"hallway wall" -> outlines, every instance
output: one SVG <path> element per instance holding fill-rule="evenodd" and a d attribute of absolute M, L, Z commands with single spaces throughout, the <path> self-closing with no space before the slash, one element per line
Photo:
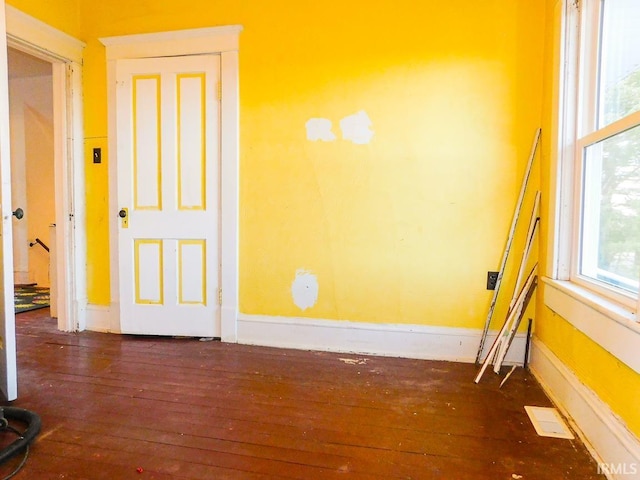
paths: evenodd
<path fill-rule="evenodd" d="M 38 245 L 29 248 L 29 244 L 39 237 L 45 244 L 49 244 L 49 225 L 55 221 L 54 179 L 53 156 L 52 79 L 50 74 L 37 76 L 12 78 L 9 83 L 12 163 L 12 192 L 13 208 L 21 207 L 26 214 L 22 220 L 13 219 L 14 237 L 14 267 L 16 283 L 36 283 L 40 286 L 49 286 L 49 253 Z"/>

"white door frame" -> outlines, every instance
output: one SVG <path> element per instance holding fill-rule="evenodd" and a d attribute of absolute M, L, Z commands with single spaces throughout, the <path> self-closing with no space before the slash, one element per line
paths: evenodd
<path fill-rule="evenodd" d="M 108 130 L 110 158 L 109 165 L 109 206 L 111 294 L 110 322 L 109 331 L 120 332 L 118 249 L 117 234 L 118 230 L 117 153 L 116 104 L 116 62 L 120 59 L 127 59 L 204 54 L 219 54 L 221 59 L 221 137 L 220 204 L 221 336 L 222 341 L 237 342 L 238 266 L 238 207 L 239 119 L 238 59 L 239 39 L 242 26 L 228 26 L 101 38 L 100 40 L 106 47 L 107 70 Z"/>
<path fill-rule="evenodd" d="M 86 272 L 85 268 L 86 246 L 85 182 L 83 157 L 82 86 L 82 67 L 84 43 L 6 4 L 6 20 L 7 42 L 9 46 L 52 63 L 54 143 L 54 167 L 56 202 L 55 210 L 56 228 L 56 255 L 55 262 L 57 297 L 58 328 L 63 331 L 83 331 L 86 325 Z"/>

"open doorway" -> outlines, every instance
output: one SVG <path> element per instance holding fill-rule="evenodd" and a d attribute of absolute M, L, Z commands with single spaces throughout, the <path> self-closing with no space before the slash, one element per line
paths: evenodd
<path fill-rule="evenodd" d="M 53 72 L 51 63 L 13 48 L 8 48 L 8 62 L 11 150 L 11 177 L 12 203 L 14 212 L 13 225 L 13 246 L 15 295 L 17 312 L 49 306 L 49 297 L 54 299 L 50 315 L 56 318 L 55 299 L 55 252 L 50 248 L 55 242 L 55 206 L 56 200 L 54 174 Z M 53 283 L 54 289 L 50 292 Z"/>
<path fill-rule="evenodd" d="M 53 150 L 52 175 L 38 175 L 53 182 L 53 192 L 46 202 L 56 211 L 53 219 L 34 213 L 38 208 L 31 205 L 25 214 L 41 219 L 40 225 L 27 236 L 26 243 L 16 247 L 30 249 L 29 257 L 40 256 L 41 265 L 51 265 L 41 270 L 41 278 L 49 277 L 51 285 L 57 287 L 52 297 L 55 301 L 59 329 L 65 331 L 85 330 L 86 322 L 86 271 L 83 267 L 86 262 L 86 235 L 85 194 L 83 129 L 82 120 L 82 62 L 84 43 L 9 5 L 5 5 L 7 46 L 27 56 L 26 61 L 31 67 L 34 61 L 39 61 L 44 74 L 51 73 L 50 82 L 53 125 Z M 35 238 L 46 237 L 46 230 L 49 234 L 50 248 L 57 251 L 49 256 Z M 9 79 L 9 67 L 0 64 L 0 75 Z M 20 206 L 15 204 L 11 209 L 5 207 L 4 219 L 12 218 L 10 213 Z M 47 228 L 50 223 L 55 223 L 55 233 Z M 13 323 L 13 318 L 8 318 L 8 325 Z M 12 227 L 17 224 L 17 220 L 12 220 Z M 5 291 L 5 304 L 8 299 Z"/>
<path fill-rule="evenodd" d="M 7 46 L 36 57 L 49 64 L 51 75 L 53 122 L 53 175 L 55 198 L 48 201 L 54 205 L 56 227 L 55 240 L 59 250 L 53 262 L 57 287 L 58 329 L 66 331 L 84 330 L 86 309 L 86 276 L 82 269 L 85 259 L 85 234 L 84 183 L 82 109 L 82 59 L 84 44 L 64 33 L 4 3 L 0 8 L 0 176 L 2 215 L 0 233 L 0 334 L 3 348 L 0 348 L 0 396 L 13 401 L 17 396 L 17 372 L 14 304 L 13 239 L 13 212 L 19 215 L 17 208 L 12 206 L 11 189 L 10 119 L 9 110 L 9 76 Z"/>

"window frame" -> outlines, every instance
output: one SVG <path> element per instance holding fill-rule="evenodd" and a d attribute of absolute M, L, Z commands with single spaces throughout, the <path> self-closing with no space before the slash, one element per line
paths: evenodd
<path fill-rule="evenodd" d="M 582 252 L 581 233 L 583 226 L 582 216 L 584 169 L 586 148 L 640 124 L 640 110 L 598 129 L 598 71 L 600 56 L 599 48 L 602 0 L 566 1 L 561 30 L 562 35 L 560 59 L 559 130 L 560 181 L 557 194 L 560 201 L 559 223 L 557 232 L 553 278 L 571 282 L 623 308 L 633 315 L 635 321 L 640 310 L 640 294 L 632 294 L 581 274 L 580 265 Z"/>

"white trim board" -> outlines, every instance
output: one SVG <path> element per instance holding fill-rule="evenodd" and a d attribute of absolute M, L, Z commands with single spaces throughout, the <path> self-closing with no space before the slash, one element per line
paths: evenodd
<path fill-rule="evenodd" d="M 10 5 L 5 5 L 6 11 L 7 36 L 9 40 L 25 45 L 31 49 L 36 46 L 41 52 L 45 53 L 45 58 L 54 57 L 65 62 L 73 62 L 81 65 L 83 60 L 83 50 L 86 44 L 79 40 L 66 34 L 35 18 L 30 16 Z"/>
<path fill-rule="evenodd" d="M 100 38 L 100 42 L 107 47 L 107 60 L 130 58 L 144 58 L 158 56 L 173 56 L 192 55 L 208 53 L 220 53 L 230 51 L 239 51 L 239 35 L 244 27 L 240 25 L 224 26 L 141 34 L 108 37 Z"/>
<path fill-rule="evenodd" d="M 115 333 L 112 331 L 111 318 L 111 307 L 107 306 L 88 304 L 86 310 L 86 329 L 92 331 L 106 333 Z"/>
<path fill-rule="evenodd" d="M 289 317 L 278 317 L 244 314 L 238 314 L 237 343 L 283 348 L 354 353 L 410 358 L 465 362 L 474 363 L 482 333 L 481 329 L 456 328 L 395 324 L 381 324 Z M 516 335 L 506 358 L 505 364 L 522 364 L 527 334 Z M 497 331 L 490 331 L 487 340 L 490 344 L 495 339 Z"/>
<path fill-rule="evenodd" d="M 634 315 L 592 293 L 572 283 L 543 278 L 544 285 L 543 292 L 545 305 L 614 356 L 622 361 L 636 372 L 640 373 L 640 327 Z"/>
<path fill-rule="evenodd" d="M 610 465 L 618 465 L 637 466 L 640 470 L 640 440 L 629 431 L 622 420 L 590 389 L 580 382 L 576 375 L 566 367 L 554 353 L 535 336 L 532 342 L 532 355 L 530 367 L 533 374 L 538 380 L 547 394 L 569 421 L 572 427 L 578 434 L 592 454 L 596 461 Z M 613 474 L 608 477 L 613 479 L 630 477 Z"/>

